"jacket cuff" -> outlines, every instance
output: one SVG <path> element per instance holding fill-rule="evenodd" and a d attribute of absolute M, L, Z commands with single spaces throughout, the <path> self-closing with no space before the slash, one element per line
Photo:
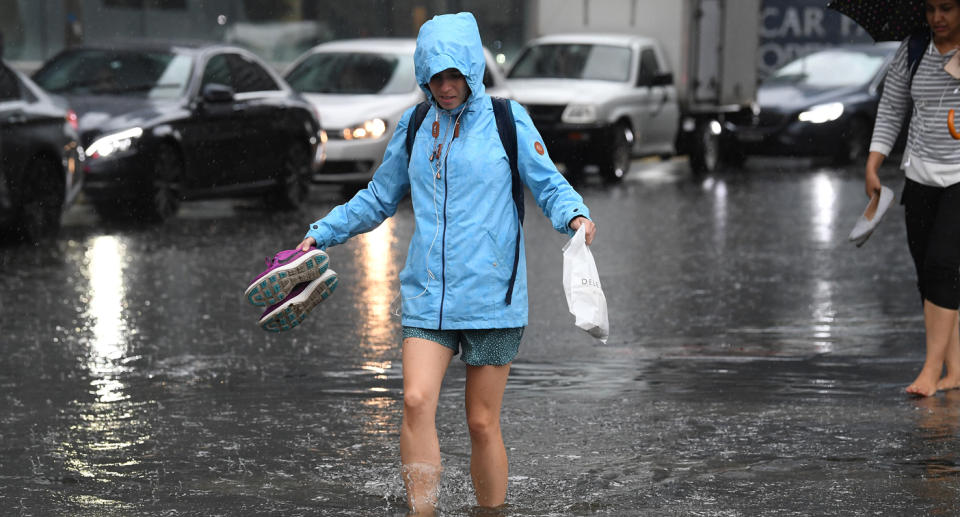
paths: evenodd
<path fill-rule="evenodd" d="M 318 222 L 310 225 L 310 226 L 304 238 L 311 237 L 316 241 L 316 245 L 318 249 L 325 250 L 327 247 L 327 243 L 332 241 L 332 236 L 326 234 L 323 227 Z"/>
<path fill-rule="evenodd" d="M 565 221 L 564 230 L 567 235 L 571 237 L 577 232 L 569 226 L 573 219 L 581 216 L 591 220 L 589 213 L 589 209 L 584 205 L 572 208 L 565 216 Z"/>

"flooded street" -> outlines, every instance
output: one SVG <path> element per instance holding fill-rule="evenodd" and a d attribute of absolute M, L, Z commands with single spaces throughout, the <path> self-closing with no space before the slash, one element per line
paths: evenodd
<path fill-rule="evenodd" d="M 561 286 L 563 236 L 554 231 L 527 194 L 526 238 L 531 318 L 503 398 L 503 431 L 510 462 L 507 516 L 624 515 L 956 515 L 960 510 L 960 390 L 915 400 L 902 393 L 923 362 L 923 321 L 899 203 L 861 249 L 846 240 L 865 203 L 861 168 L 831 169 L 804 162 L 757 159 L 741 170 L 691 177 L 684 162 L 638 162 L 624 183 L 609 188 L 592 181 L 580 188 L 599 228 L 593 249 L 609 306 L 611 333 L 605 346 L 574 327 Z M 255 325 L 260 313 L 242 299 L 247 283 L 263 269 L 263 257 L 298 244 L 308 225 L 342 200 L 337 190 L 315 187 L 309 207 L 293 213 L 274 213 L 251 201 L 186 202 L 178 217 L 159 227 L 105 225 L 86 204 L 71 208 L 59 240 L 43 248 L 6 245 L 0 253 L 0 515 L 45 515 L 406 515 L 397 448 L 402 401 L 396 280 L 414 224 L 409 204 L 375 231 L 328 250 L 340 286 L 298 329 L 274 335 Z M 463 413 L 464 368 L 457 357 L 446 377 L 437 417 L 445 470 L 440 499 L 441 516 L 477 515 L 469 473 L 469 437 Z M 903 176 L 891 167 L 880 178 L 899 195 Z"/>

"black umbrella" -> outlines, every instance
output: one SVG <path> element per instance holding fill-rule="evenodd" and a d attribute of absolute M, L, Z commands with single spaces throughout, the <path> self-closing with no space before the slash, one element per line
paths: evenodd
<path fill-rule="evenodd" d="M 929 29 L 926 21 L 924 0 L 831 0 L 826 7 L 842 13 L 856 22 L 876 41 L 899 41 L 917 32 Z"/>

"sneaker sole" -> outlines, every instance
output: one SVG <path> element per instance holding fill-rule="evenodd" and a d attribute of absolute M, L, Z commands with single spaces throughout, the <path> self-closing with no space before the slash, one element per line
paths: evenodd
<path fill-rule="evenodd" d="M 276 268 L 254 282 L 246 289 L 244 296 L 250 304 L 260 307 L 265 307 L 276 304 L 283 300 L 295 286 L 301 283 L 313 281 L 327 270 L 329 262 L 328 256 L 320 250 L 312 250 L 293 261 Z"/>
<path fill-rule="evenodd" d="M 301 292 L 261 318 L 258 323 L 264 330 L 278 332 L 290 330 L 299 325 L 318 304 L 330 297 L 338 284 L 338 275 L 331 269 L 327 269 L 324 273 L 314 280 Z"/>

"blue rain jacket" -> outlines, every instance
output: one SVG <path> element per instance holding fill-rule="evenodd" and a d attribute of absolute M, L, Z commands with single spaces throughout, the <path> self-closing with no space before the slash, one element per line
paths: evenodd
<path fill-rule="evenodd" d="M 405 138 L 412 107 L 403 116 L 385 151 L 384 160 L 365 189 L 312 225 L 305 236 L 313 237 L 321 249 L 340 244 L 355 235 L 370 231 L 396 212 L 399 202 L 410 193 L 416 226 L 400 278 L 404 325 L 432 329 L 473 329 L 525 327 L 528 323 L 528 305 L 525 249 L 521 240 L 519 264 L 510 306 L 504 300 L 513 265 L 518 216 L 512 195 L 511 170 L 498 133 L 490 99 L 483 87 L 485 60 L 477 25 L 471 13 L 436 16 L 420 28 L 415 55 L 415 77 L 432 103 L 428 84 L 431 76 L 452 67 L 463 73 L 471 92 L 464 104 L 451 112 L 432 105 L 416 135 L 408 165 Z M 590 217 L 582 199 L 557 170 L 543 147 L 541 138 L 524 108 L 511 100 L 517 129 L 519 173 L 541 209 L 557 231 L 573 236 L 568 224 L 576 216 Z M 459 136 L 453 140 L 437 175 L 436 161 L 428 159 L 447 128 L 448 143 L 454 120 L 461 109 Z M 433 121 L 439 120 L 440 138 L 432 136 Z"/>

